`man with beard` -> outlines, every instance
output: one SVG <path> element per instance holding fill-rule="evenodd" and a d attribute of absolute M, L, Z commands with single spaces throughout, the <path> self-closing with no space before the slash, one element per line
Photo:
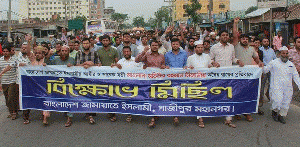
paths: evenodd
<path fill-rule="evenodd" d="M 279 49 L 280 53 L 280 57 L 276 59 L 271 61 L 264 69 L 264 73 L 266 73 L 270 72 L 271 74 L 270 94 L 271 98 L 272 106 L 272 116 L 274 120 L 274 121 L 278 121 L 284 124 L 286 123 L 284 117 L 286 117 L 292 97 L 293 93 L 293 88 L 292 83 L 293 79 L 299 90 L 300 84 L 300 80 L 299 75 L 295 66 L 289 59 L 288 52 L 288 48 L 284 46 L 285 47 L 283 47 Z"/>
<path fill-rule="evenodd" d="M 195 53 L 194 49 L 194 45 L 195 39 L 191 37 L 188 39 L 188 44 L 185 48 L 185 50 L 187 53 L 188 57 L 194 54 Z"/>
<path fill-rule="evenodd" d="M 124 46 L 123 48 L 123 52 L 124 58 L 120 59 L 117 63 L 111 65 L 111 67 L 116 67 L 120 69 L 129 69 L 136 68 L 140 65 L 139 64 L 135 62 L 135 58 L 133 57 L 131 57 L 131 48 L 128 46 Z M 131 122 L 132 118 L 131 114 L 130 116 L 129 114 L 126 120 L 127 122 Z"/>
<path fill-rule="evenodd" d="M 118 54 L 117 50 L 113 47 L 111 45 L 110 37 L 108 35 L 104 35 L 103 37 L 102 35 L 102 39 L 101 41 L 103 45 L 103 47 L 100 47 L 97 52 L 99 56 L 100 60 L 102 64 L 102 66 L 110 66 L 118 62 Z M 112 122 L 115 122 L 116 120 L 116 115 L 112 113 L 110 113 L 109 112 L 108 117 Z"/>
<path fill-rule="evenodd" d="M 196 41 L 195 44 L 195 54 L 189 57 L 188 56 L 187 62 L 187 66 L 184 68 L 187 69 L 187 68 L 194 69 L 209 68 L 213 66 L 211 63 L 211 60 L 209 55 L 204 53 L 204 46 L 202 41 Z M 202 117 L 197 117 L 197 118 L 199 121 L 198 126 L 202 128 L 204 128 L 204 124 L 203 119 Z"/>
<path fill-rule="evenodd" d="M 220 42 L 211 47 L 210 56 L 213 61 L 212 64 L 213 65 L 216 67 L 220 67 L 232 66 L 232 63 L 236 63 L 240 65 L 239 66 L 243 67 L 244 65 L 244 63 L 240 60 L 235 57 L 235 52 L 234 47 L 233 45 L 228 43 L 229 37 L 229 33 L 225 30 L 223 30 L 219 32 L 220 40 Z M 236 128 L 236 125 L 232 124 L 232 118 L 231 116 L 227 116 L 226 118 L 225 125 L 228 125 L 229 127 Z"/>
<path fill-rule="evenodd" d="M 78 51 L 78 52 L 75 59 L 76 66 L 81 66 L 87 69 L 88 68 L 92 66 L 101 66 L 101 63 L 98 54 L 93 50 L 92 49 L 90 45 L 90 40 L 88 38 L 84 38 L 82 42 L 83 47 L 83 51 Z M 95 122 L 93 116 L 96 116 L 96 113 L 88 113 L 87 116 L 88 119 L 90 124 L 94 124 Z"/>
<path fill-rule="evenodd" d="M 50 65 L 67 65 L 67 67 L 70 67 L 75 65 L 75 59 L 71 57 L 70 57 L 69 53 L 70 55 L 70 50 L 68 46 L 64 45 L 61 50 L 60 56 L 55 58 L 55 59 L 51 61 Z M 67 121 L 65 125 L 65 127 L 70 127 L 72 124 L 73 113 L 67 113 Z M 70 41 L 69 44 L 70 45 L 72 41 Z"/>
<path fill-rule="evenodd" d="M 137 52 L 137 46 L 133 44 L 131 44 L 131 37 L 129 33 L 124 33 L 123 36 L 123 43 L 118 46 L 117 50 L 119 55 L 118 57 L 123 57 L 123 51 L 122 51 L 124 46 L 130 46 L 132 52 L 132 56 L 135 57 L 136 57 L 138 53 Z"/>
<path fill-rule="evenodd" d="M 171 42 L 172 50 L 166 53 L 165 56 L 165 62 L 167 67 L 176 68 L 184 68 L 182 67 L 186 66 L 187 57 L 187 52 L 181 49 L 180 48 L 180 40 L 175 38 L 171 40 Z"/>
<path fill-rule="evenodd" d="M 166 68 L 165 63 L 165 59 L 164 55 L 158 53 L 159 44 L 157 40 L 153 40 L 150 45 L 151 51 L 152 52 L 148 52 L 149 48 L 145 48 L 143 52 L 138 55 L 135 60 L 137 62 L 144 62 L 145 64 L 143 68 L 146 69 L 148 67 L 159 68 L 164 69 Z M 157 118 L 159 117 L 153 117 L 148 125 L 148 127 L 152 128 L 155 127 L 155 120 L 159 119 Z"/>
<path fill-rule="evenodd" d="M 236 57 L 240 60 L 246 65 L 252 65 L 252 59 L 260 66 L 258 67 L 262 67 L 264 66 L 263 62 L 261 62 L 258 55 L 255 50 L 252 46 L 249 46 L 249 41 L 250 37 L 249 36 L 245 34 L 241 34 L 240 37 L 240 43 L 239 40 L 237 27 L 239 20 L 239 18 L 235 18 L 234 20 L 233 29 L 233 44 L 235 48 L 235 53 Z M 250 122 L 254 120 L 250 114 L 245 114 L 243 115 L 247 118 L 245 119 Z M 239 120 L 242 118 L 238 115 L 237 118 Z"/>
<path fill-rule="evenodd" d="M 263 62 L 266 67 L 269 63 L 271 61 L 277 58 L 275 53 L 273 49 L 269 47 L 269 39 L 267 38 L 263 38 L 262 41 L 262 47 L 258 48 L 262 51 L 263 51 Z M 265 94 L 265 87 L 268 81 L 269 84 L 270 82 L 270 73 L 263 73 L 261 83 L 260 100 L 261 101 L 263 101 L 263 98 Z M 266 86 L 268 86 L 267 89 L 266 96 L 270 101 L 269 92 L 269 85 Z M 263 103 L 259 104 L 262 106 Z"/>
<path fill-rule="evenodd" d="M 111 45 L 111 41 L 109 36 L 108 35 L 104 35 L 102 38 L 101 43 L 102 41 L 103 47 L 100 47 L 97 52 L 99 56 L 102 66 L 111 66 L 111 64 L 119 62 L 118 61 L 118 54 L 117 50 L 113 47 Z"/>
<path fill-rule="evenodd" d="M 184 68 L 182 67 L 186 66 L 187 57 L 187 52 L 181 49 L 180 48 L 180 40 L 176 38 L 175 38 L 171 40 L 171 42 L 172 50 L 166 53 L 165 56 L 165 61 L 167 68 Z M 178 117 L 174 117 L 174 124 L 176 127 L 179 123 L 179 121 Z"/>

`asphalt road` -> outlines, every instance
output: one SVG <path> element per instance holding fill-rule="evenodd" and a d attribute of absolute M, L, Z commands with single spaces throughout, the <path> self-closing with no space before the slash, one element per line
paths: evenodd
<path fill-rule="evenodd" d="M 188 117 L 181 117 L 179 127 L 173 126 L 171 117 L 161 117 L 154 129 L 146 128 L 150 118 L 141 116 L 134 116 L 131 124 L 125 121 L 127 115 L 117 115 L 119 119 L 115 122 L 111 122 L 106 118 L 106 114 L 98 114 L 96 118 L 96 124 L 90 125 L 84 118 L 83 114 L 74 114 L 73 125 L 69 128 L 65 128 L 64 125 L 66 119 L 62 113 L 51 113 L 50 125 L 46 127 L 42 126 L 42 122 L 39 118 L 42 112 L 38 111 L 32 111 L 31 116 L 31 123 L 27 125 L 23 125 L 23 120 L 21 116 L 16 120 L 12 120 L 6 117 L 8 113 L 5 105 L 3 96 L 0 96 L 0 147 L 13 146 L 21 146 L 28 147 L 37 146 L 41 147 L 46 146 L 111 146 L 117 147 L 120 146 L 171 146 L 173 147 L 180 146 L 254 146 L 293 147 L 300 146 L 300 108 L 296 105 L 291 105 L 287 119 L 287 124 L 282 124 L 278 122 L 274 122 L 271 117 L 270 104 L 265 104 L 263 108 L 265 112 L 265 116 L 253 115 L 254 122 L 247 122 L 244 117 L 238 121 L 234 121 L 238 128 L 231 128 L 223 124 L 224 118 L 209 118 L 205 119 L 205 128 L 198 128 L 196 118 Z"/>

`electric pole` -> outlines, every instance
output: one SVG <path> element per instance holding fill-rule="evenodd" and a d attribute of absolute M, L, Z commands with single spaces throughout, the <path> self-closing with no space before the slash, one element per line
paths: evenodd
<path fill-rule="evenodd" d="M 9 6 L 7 14 L 8 20 L 8 36 L 7 34 L 8 39 L 11 38 L 11 0 L 9 0 Z"/>

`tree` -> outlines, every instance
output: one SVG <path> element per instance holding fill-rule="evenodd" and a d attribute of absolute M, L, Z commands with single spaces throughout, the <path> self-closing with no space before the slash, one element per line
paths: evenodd
<path fill-rule="evenodd" d="M 171 22 L 171 18 L 172 19 L 170 15 L 171 13 L 170 9 L 167 7 L 164 6 L 162 7 L 156 12 L 155 13 L 155 21 L 156 19 L 155 26 L 158 26 L 156 27 L 160 28 L 162 27 L 162 23 L 163 21 L 167 22 Z"/>
<path fill-rule="evenodd" d="M 114 13 L 111 15 L 111 18 L 112 20 L 117 22 L 117 31 L 119 29 L 120 25 L 122 25 L 127 19 L 128 21 L 129 16 L 128 18 L 128 14 Z"/>
<path fill-rule="evenodd" d="M 145 21 L 143 17 L 144 16 L 137 16 L 139 17 L 135 17 L 133 20 L 133 21 L 132 25 L 138 27 L 144 27 L 145 25 Z"/>
<path fill-rule="evenodd" d="M 252 12 L 257 10 L 259 8 L 256 6 L 252 6 L 248 8 L 245 12 L 245 14 L 248 14 Z"/>
<path fill-rule="evenodd" d="M 84 16 L 78 16 L 78 15 L 72 20 L 82 20 L 84 23 L 85 25 L 85 23 L 87 20 L 88 19 Z"/>
<path fill-rule="evenodd" d="M 157 26 L 157 19 L 153 18 L 149 18 L 149 19 L 145 25 L 145 26 L 150 27 L 153 29 L 154 28 Z"/>
<path fill-rule="evenodd" d="M 299 4 L 300 3 L 299 0 L 289 0 L 288 3 L 288 5 L 292 5 Z"/>
<path fill-rule="evenodd" d="M 191 18 L 194 25 L 202 21 L 200 20 L 202 19 L 200 15 L 199 15 L 197 11 L 201 10 L 202 6 L 199 2 L 198 0 L 190 0 L 191 2 L 191 4 L 188 4 L 186 7 L 185 11 L 190 18 Z"/>

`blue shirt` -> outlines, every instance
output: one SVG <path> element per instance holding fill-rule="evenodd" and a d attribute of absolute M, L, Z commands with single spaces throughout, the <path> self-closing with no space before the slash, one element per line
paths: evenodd
<path fill-rule="evenodd" d="M 182 67 L 186 66 L 187 58 L 187 52 L 181 49 L 179 49 L 179 52 L 176 56 L 172 51 L 172 50 L 166 53 L 165 56 L 165 60 L 166 66 L 168 66 L 174 68 L 184 68 Z"/>
<path fill-rule="evenodd" d="M 263 62 L 265 66 L 268 65 L 269 62 L 277 58 L 275 53 L 273 49 L 269 47 L 267 48 L 269 49 L 265 49 L 263 46 L 259 48 L 262 52 L 263 50 Z"/>

